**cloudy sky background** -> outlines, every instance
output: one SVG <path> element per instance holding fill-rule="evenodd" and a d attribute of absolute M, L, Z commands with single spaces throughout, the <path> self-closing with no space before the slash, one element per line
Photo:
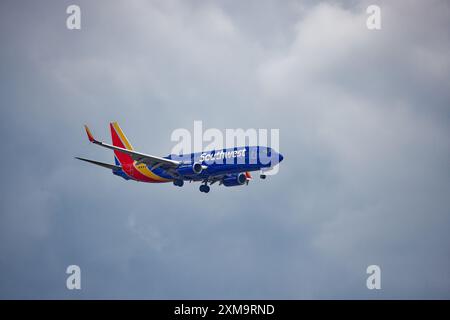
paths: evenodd
<path fill-rule="evenodd" d="M 0 298 L 127 298 L 166 299 L 245 298 L 251 299 L 368 298 L 450 298 L 450 6 L 448 1 L 271 1 L 0 1 L 0 132 L 2 136 L 0 224 Z M 127 182 L 104 170 L 72 159 L 76 155 L 112 163 L 112 153 L 89 144 L 81 126 L 88 122 L 97 138 L 110 141 L 108 122 L 118 120 L 136 149 L 150 154 L 167 155 L 174 144 L 169 137 L 175 128 L 193 129 L 193 120 L 202 120 L 205 128 L 280 128 L 280 150 L 285 157 L 278 174 L 264 181 L 256 179 L 247 187 L 214 187 L 208 195 L 198 192 L 198 183 L 179 188 L 170 184 L 156 185 Z M 82 269 L 82 291 L 67 291 L 65 268 L 74 263 Z M 366 27 L 366 7 L 374 3 L 382 8 L 382 31 L 369 31 Z M 66 7 L 71 4 L 81 5 L 82 30 L 66 30 Z M 382 291 L 366 289 L 366 268 L 375 263 L 382 269 Z"/>

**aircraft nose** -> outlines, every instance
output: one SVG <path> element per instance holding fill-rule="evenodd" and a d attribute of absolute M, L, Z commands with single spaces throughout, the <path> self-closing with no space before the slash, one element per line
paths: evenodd
<path fill-rule="evenodd" d="M 280 152 L 279 154 L 279 162 L 281 162 L 284 158 L 282 154 Z"/>

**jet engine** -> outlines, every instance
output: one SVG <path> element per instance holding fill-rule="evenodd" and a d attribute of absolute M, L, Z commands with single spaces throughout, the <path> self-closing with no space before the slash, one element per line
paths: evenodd
<path fill-rule="evenodd" d="M 207 167 L 197 162 L 191 165 L 183 165 L 177 168 L 177 172 L 182 176 L 186 176 L 199 174 Z"/>
<path fill-rule="evenodd" d="M 238 174 L 232 174 L 225 176 L 222 180 L 223 185 L 227 187 L 237 186 L 242 185 L 247 182 L 248 178 L 245 173 L 240 173 Z"/>

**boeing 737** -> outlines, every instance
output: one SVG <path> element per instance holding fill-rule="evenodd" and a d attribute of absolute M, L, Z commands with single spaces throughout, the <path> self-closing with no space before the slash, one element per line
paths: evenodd
<path fill-rule="evenodd" d="M 265 179 L 264 171 L 268 170 L 283 160 L 283 156 L 271 148 L 263 146 L 247 146 L 179 155 L 172 154 L 164 157 L 150 155 L 135 151 L 116 121 L 110 124 L 112 145 L 96 140 L 87 126 L 85 128 L 89 141 L 97 145 L 114 151 L 115 165 L 78 157 L 75 158 L 112 170 L 113 174 L 128 180 L 153 183 L 173 182 L 175 186 L 183 187 L 185 181 L 201 181 L 200 192 L 208 193 L 211 185 L 217 182 L 227 187 L 238 186 L 248 184 L 251 178 L 250 171 L 261 171 L 260 178 Z"/>

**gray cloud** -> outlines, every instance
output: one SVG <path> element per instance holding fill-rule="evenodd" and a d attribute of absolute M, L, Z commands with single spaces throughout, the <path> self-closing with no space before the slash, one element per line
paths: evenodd
<path fill-rule="evenodd" d="M 449 225 L 449 124 L 448 117 L 450 73 L 448 3 L 437 1 L 382 1 L 382 31 L 368 31 L 365 26 L 365 9 L 371 1 L 288 2 L 262 1 L 244 3 L 167 1 L 78 2 L 82 9 L 82 31 L 65 30 L 65 9 L 71 2 L 24 2 L 2 1 L 0 25 L 1 132 L 3 140 L 0 231 L 0 297 L 6 298 L 450 298 Z M 76 154 L 112 163 L 112 154 L 88 144 L 81 125 L 88 122 L 98 137 L 109 141 L 108 121 L 118 120 L 137 150 L 160 155 L 171 152 L 170 132 L 178 127 L 192 129 L 194 120 L 203 120 L 204 128 L 280 128 L 281 151 L 285 156 L 279 174 L 264 182 L 257 179 L 246 188 L 214 188 L 208 196 L 198 192 L 196 184 L 177 189 L 171 185 L 150 185 L 123 181 L 105 171 L 72 160 Z M 65 268 L 70 264 L 79 264 L 82 270 L 82 291 L 73 293 L 65 288 Z M 382 290 L 376 293 L 365 288 L 367 265 L 378 264 L 382 269 Z"/>

